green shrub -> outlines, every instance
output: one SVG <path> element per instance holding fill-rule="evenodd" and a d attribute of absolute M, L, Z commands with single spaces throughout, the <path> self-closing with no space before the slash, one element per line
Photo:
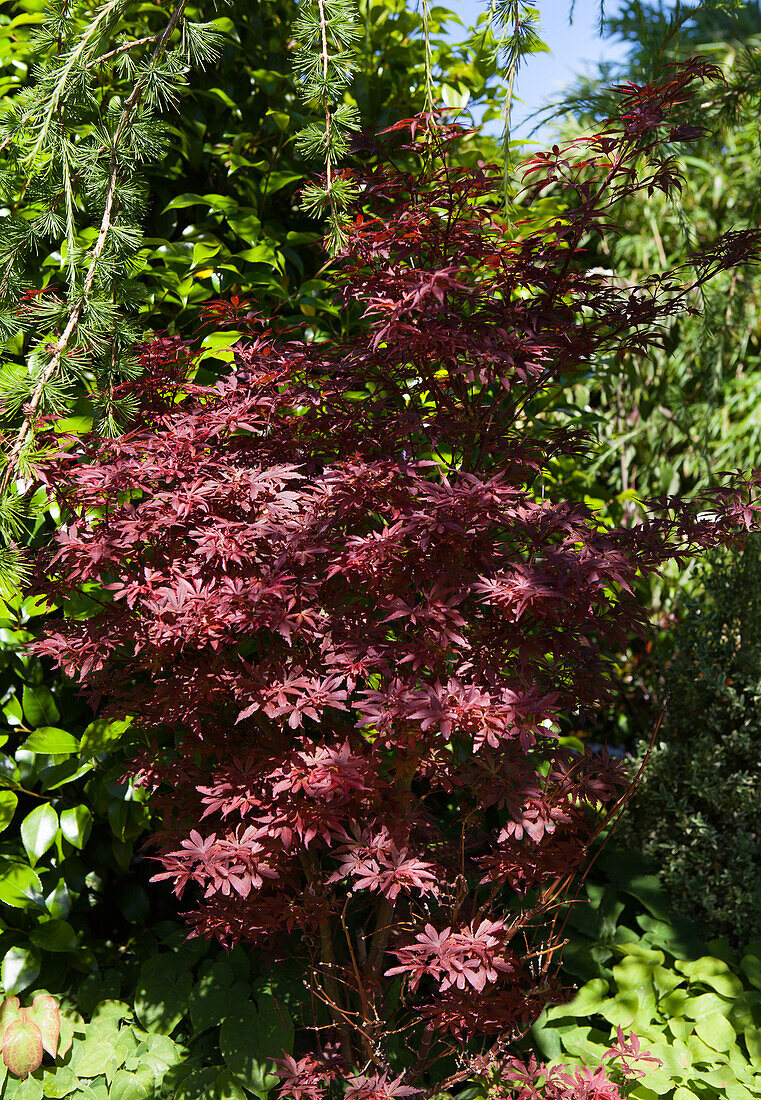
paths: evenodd
<path fill-rule="evenodd" d="M 694 598 L 686 605 L 662 666 L 660 690 L 667 711 L 641 786 L 622 824 L 622 835 L 656 861 L 678 911 L 702 921 L 737 945 L 761 938 L 761 761 L 761 541 L 750 535 L 742 552 L 715 554 L 704 569 Z"/>

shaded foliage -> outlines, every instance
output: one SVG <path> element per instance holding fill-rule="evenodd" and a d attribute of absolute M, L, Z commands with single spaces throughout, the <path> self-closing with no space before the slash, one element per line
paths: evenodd
<path fill-rule="evenodd" d="M 669 634 L 660 669 L 658 695 L 667 709 L 660 737 L 623 827 L 631 842 L 657 860 L 678 912 L 695 917 L 737 945 L 761 939 L 761 853 L 758 834 L 759 788 L 758 734 L 761 721 L 761 644 L 759 594 L 761 575 L 761 548 L 753 535 L 740 555 L 723 553 L 711 558 Z"/>

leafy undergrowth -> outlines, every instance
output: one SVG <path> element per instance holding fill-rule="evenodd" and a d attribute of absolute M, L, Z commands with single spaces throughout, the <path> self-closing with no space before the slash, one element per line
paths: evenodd
<path fill-rule="evenodd" d="M 638 1036 L 643 1047 L 658 1058 L 661 1064 L 643 1064 L 644 1076 L 628 1094 L 635 1100 L 653 1100 L 657 1096 L 675 1100 L 750 1099 L 761 1095 L 761 944 L 751 944 L 738 962 L 724 940 L 705 940 L 703 928 L 672 914 L 667 893 L 646 864 L 637 865 L 631 852 L 621 850 L 605 855 L 599 863 L 604 875 L 588 883 L 568 917 L 570 942 L 564 956 L 564 969 L 583 982 L 572 1002 L 552 1007 L 543 1013 L 531 1033 L 541 1056 L 559 1062 L 597 1064 L 615 1039 L 619 1027 Z"/>
<path fill-rule="evenodd" d="M 240 1100 L 255 1096 L 263 1099 L 278 1081 L 269 1058 L 291 1051 L 294 1032 L 291 1011 L 298 1016 L 301 987 L 282 971 L 276 975 L 255 971 L 244 950 L 237 948 L 227 954 L 203 940 L 183 942 L 185 933 L 179 926 L 169 922 L 146 935 L 144 961 L 132 957 L 83 980 L 72 999 L 62 998 L 62 1016 L 72 1024 L 73 1041 L 54 1061 L 48 1057 L 36 1071 L 24 1079 L 6 1074 L 1 1093 L 3 1100 L 39 1100 L 43 1097 L 70 1097 L 77 1100 Z"/>

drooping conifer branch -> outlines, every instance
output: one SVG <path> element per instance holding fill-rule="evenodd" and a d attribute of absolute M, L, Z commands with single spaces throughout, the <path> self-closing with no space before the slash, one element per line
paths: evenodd
<path fill-rule="evenodd" d="M 308 124 L 297 136 L 297 145 L 302 154 L 321 162 L 325 170 L 324 179 L 304 187 L 302 198 L 304 209 L 317 216 L 327 218 L 329 250 L 335 252 L 345 238 L 346 210 L 355 193 L 354 187 L 335 170 L 347 152 L 351 133 L 359 128 L 359 118 L 355 106 L 340 102 L 355 70 L 354 45 L 361 32 L 354 0 L 305 0 L 294 27 L 296 45 L 295 70 L 300 79 L 300 93 L 307 106 L 320 111 L 322 120 Z"/>
<path fill-rule="evenodd" d="M 109 0 L 92 17 L 85 7 L 64 14 L 51 4 L 35 41 L 39 60 L 34 83 L 18 94 L 0 128 L 0 150 L 5 156 L 0 185 L 13 203 L 31 187 L 43 211 L 33 221 L 12 214 L 4 220 L 0 259 L 0 338 L 4 341 L 23 333 L 24 355 L 9 358 L 0 370 L 0 404 L 13 429 L 7 436 L 0 487 L 0 529 L 7 542 L 17 536 L 21 506 L 13 483 L 35 467 L 35 425 L 42 411 L 56 413 L 70 407 L 72 384 L 86 385 L 101 431 L 114 435 L 131 409 L 130 402 L 115 396 L 119 384 L 140 370 L 132 349 L 140 333 L 121 307 L 129 302 L 129 267 L 141 244 L 140 220 L 146 199 L 140 168 L 163 150 L 164 128 L 157 114 L 178 100 L 189 64 L 203 64 L 217 55 L 221 36 L 211 25 L 188 22 L 183 0 L 170 10 L 164 26 L 149 35 L 125 42 L 123 30 L 133 0 Z M 40 286 L 37 250 L 52 241 L 61 254 L 61 265 L 48 285 Z M 18 573 L 18 553 L 0 549 L 0 581 L 11 582 Z M 97 210 L 94 239 L 89 248 L 83 247 L 83 233 L 90 232 L 85 212 Z"/>

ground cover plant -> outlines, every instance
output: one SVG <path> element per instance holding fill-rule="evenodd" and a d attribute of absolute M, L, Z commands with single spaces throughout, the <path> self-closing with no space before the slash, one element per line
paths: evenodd
<path fill-rule="evenodd" d="M 562 960 L 565 971 L 580 983 L 574 1000 L 545 1011 L 532 1032 L 542 1056 L 571 1063 L 596 1064 L 621 1029 L 634 1031 L 657 1062 L 640 1064 L 642 1076 L 629 1095 L 644 1100 L 657 1096 L 686 1100 L 692 1097 L 726 1096 L 732 1100 L 746 1100 L 759 1094 L 759 1057 L 761 1053 L 761 945 L 754 943 L 735 956 L 726 939 L 710 938 L 710 929 L 675 913 L 669 893 L 658 876 L 659 864 L 643 860 L 630 850 L 613 847 L 603 853 L 568 913 L 566 931 L 571 940 Z"/>
<path fill-rule="evenodd" d="M 363 198 L 347 228 L 338 301 L 367 312 L 370 324 L 340 340 L 317 342 L 271 331 L 245 304 L 216 306 L 216 316 L 252 330 L 236 347 L 235 370 L 211 389 L 186 382 L 186 345 L 167 338 L 145 350 L 146 375 L 127 387 L 140 411 L 124 437 L 64 436 L 41 477 L 68 521 L 40 563 L 37 584 L 62 614 L 35 649 L 80 683 L 103 719 L 131 719 L 132 777 L 152 792 L 160 863 L 197 933 L 257 947 L 269 958 L 295 958 L 309 990 L 308 1010 L 282 1068 L 284 1095 L 317 1097 L 342 1079 L 357 1096 L 405 1095 L 410 1087 L 447 1088 L 472 1076 L 479 1053 L 498 1053 L 524 1035 L 545 1004 L 557 999 L 555 903 L 628 780 L 608 757 L 574 753 L 557 740 L 559 718 L 570 713 L 579 721 L 608 695 L 611 655 L 647 621 L 632 588 L 636 578 L 754 526 L 754 479 L 719 488 L 695 504 L 673 500 L 636 527 L 612 528 L 563 495 L 553 476 L 559 458 L 583 455 L 586 434 L 555 428 L 542 417 L 542 398 L 573 379 L 601 351 L 648 349 L 661 321 L 685 307 L 695 283 L 670 275 L 627 288 L 585 268 L 581 243 L 591 234 L 608 234 L 617 203 L 639 191 L 679 185 L 668 146 L 694 134 L 678 115 L 690 91 L 714 70 L 697 61 L 673 70 L 664 84 L 624 88 L 622 114 L 591 140 L 538 156 L 527 167 L 523 231 L 514 233 L 498 194 L 503 166 L 457 164 L 459 131 L 430 112 L 392 128 L 415 172 L 383 165 L 353 179 Z M 694 257 L 698 283 L 755 256 L 757 233 L 729 234 Z M 530 200 L 554 189 L 564 196 L 567 212 L 548 223 L 545 206 Z M 66 608 L 85 588 L 93 613 L 67 619 Z M 590 1094 L 595 1084 L 583 1078 L 544 1086 Z M 637 1053 L 619 1037 L 618 1058 Z"/>

